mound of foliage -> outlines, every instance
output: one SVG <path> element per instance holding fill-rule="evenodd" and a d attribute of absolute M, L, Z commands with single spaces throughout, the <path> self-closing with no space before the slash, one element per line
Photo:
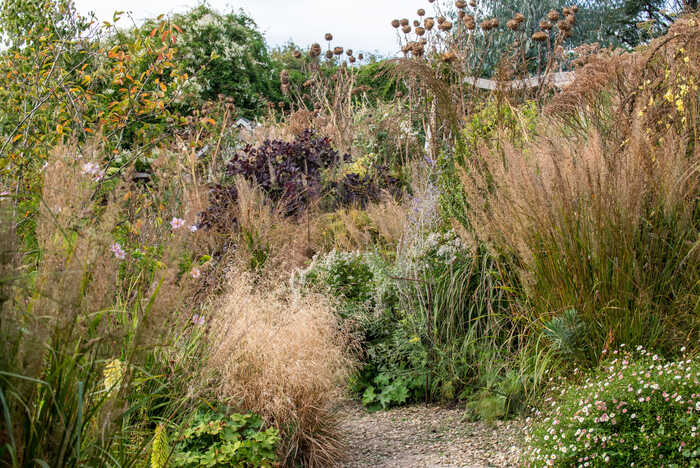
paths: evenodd
<path fill-rule="evenodd" d="M 541 419 L 530 428 L 529 445 L 525 453 L 527 466 L 700 466 L 700 441 L 698 437 L 698 426 L 700 422 L 700 363 L 697 358 L 685 356 L 679 361 L 667 361 L 639 347 L 633 354 L 622 347 L 622 351 L 614 351 L 610 360 L 581 384 L 564 387 L 559 396 L 553 399 L 548 416 Z"/>
<path fill-rule="evenodd" d="M 390 175 L 386 167 L 379 166 L 362 174 L 340 172 L 341 165 L 350 162 L 350 154 L 339 154 L 331 145 L 329 138 L 316 136 L 312 130 L 306 129 L 291 142 L 279 140 L 266 140 L 259 148 L 248 145 L 233 156 L 226 169 L 224 181 L 213 186 L 210 191 L 210 207 L 200 215 L 200 226 L 226 231 L 235 227 L 235 219 L 227 215 L 238 196 L 234 181 L 236 176 L 240 176 L 260 187 L 270 200 L 280 206 L 286 216 L 296 216 L 302 213 L 311 201 L 324 198 L 328 206 L 361 205 L 380 198 L 382 187 L 397 187 L 399 181 Z"/>

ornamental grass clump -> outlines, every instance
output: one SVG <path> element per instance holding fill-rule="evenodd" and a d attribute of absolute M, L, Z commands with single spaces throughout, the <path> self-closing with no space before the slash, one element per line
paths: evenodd
<path fill-rule="evenodd" d="M 700 438 L 698 434 L 700 423 L 700 362 L 696 356 L 683 355 L 678 361 L 668 361 L 639 347 L 633 353 L 623 347 L 618 351 L 613 351 L 607 362 L 580 384 L 562 388 L 560 394 L 551 400 L 546 417 L 538 419 L 528 430 L 528 445 L 524 453 L 524 467 L 554 466 L 567 467 L 628 466 L 652 467 L 695 466 L 700 465 Z"/>

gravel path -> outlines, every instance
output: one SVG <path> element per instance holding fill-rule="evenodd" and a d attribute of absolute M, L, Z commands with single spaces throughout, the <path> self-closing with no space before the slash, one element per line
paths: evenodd
<path fill-rule="evenodd" d="M 463 420 L 463 410 L 440 407 L 411 406 L 368 414 L 358 403 L 349 403 L 341 410 L 349 449 L 347 460 L 340 466 L 346 468 L 370 467 L 375 468 L 411 468 L 415 467 L 448 468 L 516 467 L 519 456 L 523 421 L 515 421 L 490 423 L 478 422 L 467 422 Z"/>

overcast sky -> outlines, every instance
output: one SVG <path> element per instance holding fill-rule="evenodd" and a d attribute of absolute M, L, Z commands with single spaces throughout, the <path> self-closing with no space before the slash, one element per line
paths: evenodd
<path fill-rule="evenodd" d="M 220 11 L 244 10 L 253 18 L 271 46 L 284 44 L 290 39 L 302 46 L 308 46 L 314 42 L 323 42 L 324 33 L 331 32 L 334 36 L 334 43 L 357 51 L 378 52 L 383 55 L 392 55 L 398 50 L 395 31 L 389 24 L 393 18 L 416 18 L 416 9 L 424 7 L 430 14 L 432 10 L 427 0 L 210 0 L 209 4 Z M 75 0 L 79 10 L 83 15 L 93 10 L 101 20 L 110 20 L 115 10 L 130 11 L 137 21 L 163 13 L 182 12 L 198 4 L 199 0 Z"/>

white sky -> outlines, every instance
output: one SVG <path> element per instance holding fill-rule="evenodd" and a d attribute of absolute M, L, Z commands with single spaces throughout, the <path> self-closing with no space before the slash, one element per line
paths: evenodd
<path fill-rule="evenodd" d="M 241 8 L 253 18 L 271 46 L 282 45 L 290 39 L 304 48 L 314 42 L 323 43 L 324 33 L 332 32 L 335 44 L 358 51 L 377 52 L 383 55 L 394 55 L 397 50 L 396 31 L 389 25 L 393 18 L 416 18 L 416 9 L 423 7 L 430 16 L 432 9 L 427 0 L 220 0 L 209 0 L 210 5 L 221 12 L 236 11 Z M 75 0 L 79 11 L 84 14 L 94 11 L 101 20 L 111 20 L 114 10 L 130 11 L 137 21 L 163 13 L 182 12 L 198 4 L 199 0 Z"/>

